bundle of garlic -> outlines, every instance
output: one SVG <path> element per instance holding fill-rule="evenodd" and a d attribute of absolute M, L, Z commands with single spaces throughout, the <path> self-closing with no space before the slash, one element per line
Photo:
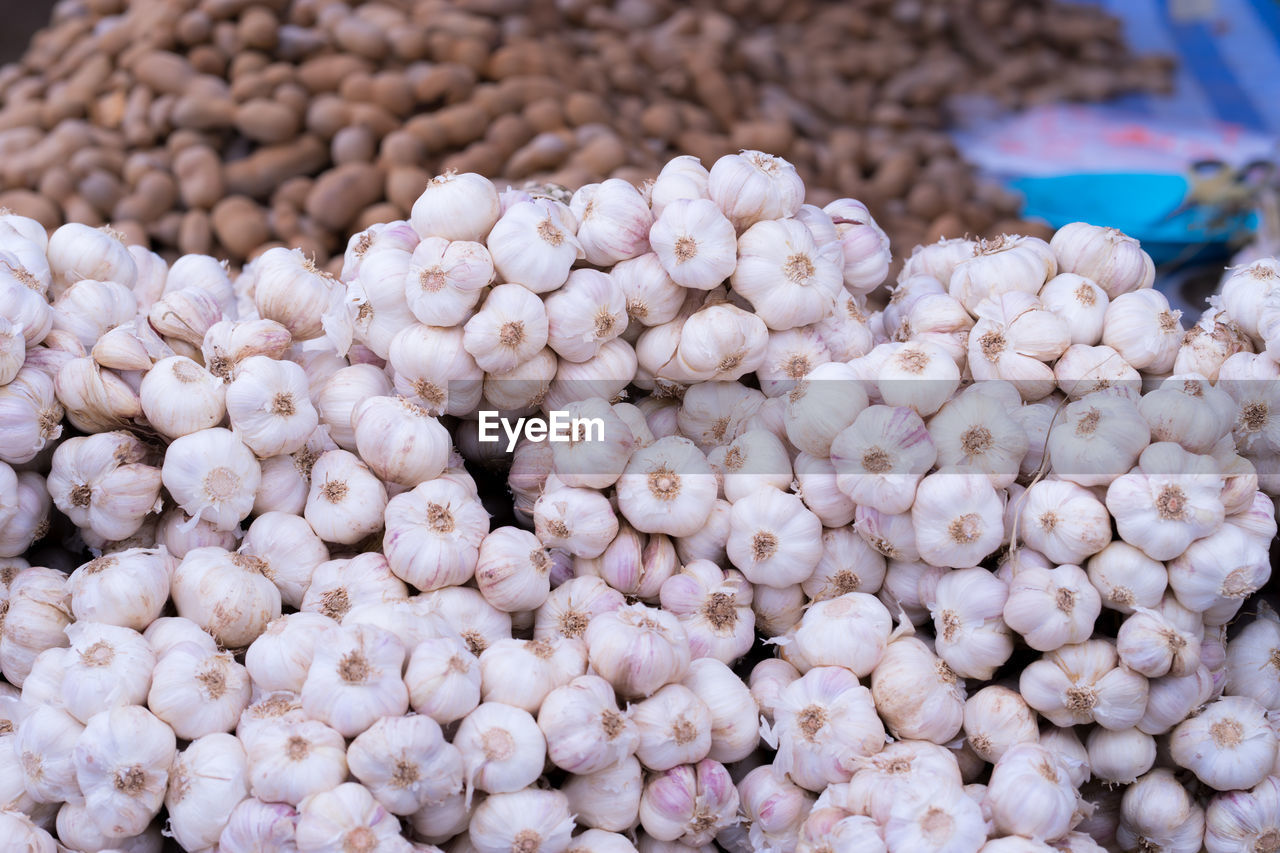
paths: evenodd
<path fill-rule="evenodd" d="M 1190 331 L 1155 289 L 1150 258 L 1124 234 L 1079 223 L 1045 241 L 1018 236 L 917 247 L 887 292 L 888 244 L 865 207 L 849 198 L 813 208 L 789 163 L 754 151 L 714 163 L 679 157 L 642 190 L 616 179 L 572 192 L 499 190 L 478 174 L 442 175 L 427 186 L 408 221 L 377 225 L 353 239 L 336 280 L 290 249 L 270 249 L 234 276 L 213 258 L 187 255 L 172 265 L 105 232 L 68 224 L 49 237 L 29 219 L 0 215 L 0 823 L 30 849 L 159 851 L 167 835 L 185 850 L 250 851 L 907 851 L 1273 850 L 1280 835 L 1280 619 L 1255 595 L 1267 581 L 1280 475 L 1265 276 L 1240 274 Z"/>

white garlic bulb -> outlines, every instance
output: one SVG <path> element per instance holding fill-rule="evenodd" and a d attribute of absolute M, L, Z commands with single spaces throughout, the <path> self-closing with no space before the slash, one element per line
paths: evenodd
<path fill-rule="evenodd" d="M 176 355 L 159 360 L 148 369 L 142 379 L 138 394 L 141 407 L 148 423 L 165 436 L 175 438 L 220 425 L 226 417 L 227 411 L 225 402 L 227 387 L 222 380 L 191 359 L 184 356 Z"/>
<path fill-rule="evenodd" d="M 145 463 L 152 457 L 147 448 L 131 434 L 123 432 L 101 432 L 91 436 L 72 438 L 62 442 L 54 453 L 47 483 L 54 504 L 78 526 L 87 528 L 108 540 L 125 540 L 137 531 L 148 513 L 156 511 L 162 472 Z"/>
<path fill-rule="evenodd" d="M 1151 769 L 1156 759 L 1157 750 L 1154 738 L 1135 728 L 1120 730 L 1111 730 L 1099 727 L 1090 731 L 1086 739 L 1090 771 L 1095 778 L 1111 783 L 1131 783 Z"/>
<path fill-rule="evenodd" d="M 281 596 L 279 590 L 263 572 L 266 564 L 259 559 L 213 546 L 190 550 L 174 571 L 171 583 L 173 600 L 180 616 L 190 619 L 216 637 L 227 648 L 245 648 L 264 630 L 267 624 L 281 614 Z"/>
<path fill-rule="evenodd" d="M 726 155 L 718 159 L 710 168 L 707 186 L 708 196 L 730 220 L 739 232 L 762 220 L 773 220 L 793 216 L 803 202 L 804 186 L 792 165 L 783 159 L 758 151 L 744 151 L 739 154 Z"/>
<path fill-rule="evenodd" d="M 859 678 L 870 674 L 882 658 L 892 630 L 892 619 L 887 609 L 872 594 L 853 592 L 812 604 L 806 610 L 787 646 L 792 646 L 809 666 L 843 666 Z"/>
<path fill-rule="evenodd" d="M 575 216 L 567 206 L 550 199 L 540 198 L 515 203 L 505 210 L 489 232 L 486 243 L 498 274 L 506 281 L 519 283 L 535 293 L 544 293 L 556 290 L 564 284 L 575 261 L 585 257 L 585 251 L 576 236 L 577 224 Z"/>
<path fill-rule="evenodd" d="M 649 778 L 640 801 L 639 814 L 640 824 L 649 836 L 660 841 L 679 841 L 694 847 L 709 843 L 718 831 L 732 823 L 738 811 L 739 797 L 728 771 L 718 762 L 706 760 L 695 764 L 681 765 Z"/>
<path fill-rule="evenodd" d="M 1057 839 L 1069 832 L 1077 803 L 1077 793 L 1065 769 L 1054 754 L 1038 744 L 1021 743 L 1010 747 L 996 763 L 987 787 L 985 803 L 991 810 L 994 826 L 998 831 L 1035 838 Z"/>
<path fill-rule="evenodd" d="M 1019 570 L 1012 579 L 1002 615 L 1009 627 L 1021 635 L 1031 648 L 1041 651 L 1049 651 L 1068 644 L 1084 642 L 1092 635 L 1094 624 L 1101 610 L 1101 598 L 1083 570 L 1075 565 L 1066 564 L 1053 568 L 1030 567 Z"/>
<path fill-rule="evenodd" d="M 538 712 L 537 723 L 546 740 L 549 760 L 556 765 L 576 775 L 591 775 L 619 765 L 637 750 L 640 735 L 631 713 L 618 710 L 611 685 L 596 675 L 582 675 L 548 693 Z"/>
<path fill-rule="evenodd" d="M 1031 547 L 1055 563 L 1079 565 L 1087 558 L 1107 547 L 1111 541 L 1111 522 L 1104 504 L 1086 488 L 1068 480 L 1045 479 L 1033 483 L 1021 497 L 1011 503 L 1018 507 L 1017 534 Z"/>
<path fill-rule="evenodd" d="M 400 824 L 397 818 L 381 806 L 367 789 L 358 784 L 347 782 L 309 797 L 298 805 L 298 819 L 296 831 L 297 850 L 302 851 L 329 851 L 393 849 L 405 841 L 400 835 Z"/>
<path fill-rule="evenodd" d="M 841 667 L 817 666 L 782 690 L 774 707 L 774 725 L 769 729 L 762 727 L 762 735 L 779 750 L 773 765 L 781 772 L 787 773 L 796 784 L 813 791 L 821 791 L 828 783 L 848 781 L 852 775 L 857 757 L 871 755 L 883 748 L 885 741 L 884 727 L 877 715 L 871 692 L 859 684 L 853 674 Z"/>
<path fill-rule="evenodd" d="M 169 830 L 178 843 L 189 849 L 199 849 L 216 844 L 229 823 L 233 810 L 249 793 L 247 761 L 244 748 L 231 734 L 215 733 L 197 739 L 177 755 L 170 770 L 168 790 L 164 800 L 169 816 Z"/>
<path fill-rule="evenodd" d="M 421 590 L 432 590 L 465 582 L 473 575 L 478 559 L 478 547 L 489 530 L 488 516 L 478 498 L 465 488 L 444 478 L 439 478 L 422 483 L 412 490 L 396 496 L 386 503 L 384 548 L 387 560 L 396 575 Z"/>
<path fill-rule="evenodd" d="M 663 609 L 675 614 L 679 618 L 688 638 L 692 659 L 710 657 L 730 664 L 749 651 L 755 640 L 755 617 L 750 607 L 754 591 L 742 574 L 733 570 L 722 571 L 719 566 L 709 560 L 695 559 L 686 563 L 680 572 L 666 579 L 661 585 L 660 600 Z"/>
<path fill-rule="evenodd" d="M 250 792 L 257 798 L 266 802 L 297 805 L 311 795 L 333 789 L 347 778 L 346 745 L 341 734 L 315 719 L 269 721 L 261 727 L 245 743 L 248 760 Z M 236 825 L 234 813 L 227 828 Z"/>
<path fill-rule="evenodd" d="M 952 741 L 962 728 L 965 705 L 964 683 L 941 658 L 937 657 L 925 642 L 912 636 L 903 636 L 889 643 L 881 660 L 871 674 L 871 691 L 877 710 L 893 737 L 942 743 Z"/>
<path fill-rule="evenodd" d="M 518 791 L 496 794 L 485 799 L 475 810 L 468 826 L 470 843 L 478 853 L 502 853 L 523 848 L 533 851 L 567 850 L 574 825 L 565 796 L 561 792 L 528 788 Z"/>
<path fill-rule="evenodd" d="M 1213 853 L 1225 853 L 1236 850 L 1263 849 L 1280 836 L 1280 779 L 1270 776 L 1249 790 L 1221 793 L 1214 796 L 1205 812 L 1205 849 Z"/>
<path fill-rule="evenodd" d="M 776 587 L 786 587 L 803 581 L 812 573 L 821 555 L 821 522 L 796 495 L 770 488 L 762 488 L 734 501 L 730 514 L 730 530 L 725 549 L 729 559 L 751 582 Z"/>
<path fill-rule="evenodd" d="M 388 630 L 371 625 L 362 624 L 335 629 L 317 649 L 301 692 L 303 706 L 308 716 L 326 723 L 347 737 L 353 737 L 371 726 L 379 717 L 405 714 L 409 705 L 407 688 L 401 677 L 406 651 L 400 640 Z"/>
<path fill-rule="evenodd" d="M 67 579 L 66 590 L 70 597 L 71 612 L 77 620 L 118 625 L 140 631 L 152 624 L 161 613 L 169 596 L 170 578 L 176 563 L 164 548 L 132 548 L 99 557 L 77 568 Z"/>
<path fill-rule="evenodd" d="M 138 706 L 119 706 L 99 713 L 90 719 L 76 744 L 74 757 L 76 778 L 89 817 L 102 831 L 117 836 L 133 836 L 141 833 L 162 807 L 176 750 L 174 732 L 163 722 L 147 710 Z"/>
<path fill-rule="evenodd" d="M 161 475 L 163 484 L 175 501 L 194 519 L 207 518 L 220 530 L 231 530 L 253 510 L 254 497 L 262 478 L 261 468 L 252 451 L 231 431 L 221 428 L 210 428 L 179 437 L 170 444 L 165 454 Z"/>
<path fill-rule="evenodd" d="M 676 617 L 661 610 L 634 604 L 594 615 L 587 627 L 584 636 L 592 669 L 612 684 L 619 694 L 627 698 L 637 698 L 651 695 L 664 685 L 681 680 L 689 669 L 690 653 L 687 636 Z"/>
<path fill-rule="evenodd" d="M 675 198 L 660 209 L 654 207 L 656 218 L 648 233 L 649 242 L 658 261 L 672 282 L 681 287 L 702 291 L 714 289 L 733 273 L 737 264 L 737 239 L 733 225 L 716 204 L 705 197 Z M 664 321 L 657 317 L 650 318 L 646 315 L 636 318 L 647 325 L 657 325 Z"/>
<path fill-rule="evenodd" d="M 1154 846 L 1175 853 L 1193 853 L 1201 849 L 1205 829 L 1204 810 L 1175 778 L 1169 769 L 1158 768 L 1145 775 L 1125 790 L 1121 804 L 1120 824 L 1116 832 L 1116 840 L 1122 848 L 1131 850 Z"/>
<path fill-rule="evenodd" d="M 1019 688 L 1026 702 L 1056 725 L 1069 726 L 1093 721 L 1108 729 L 1119 730 L 1134 726 L 1142 717 L 1147 701 L 1147 679 L 1120 664 L 1115 648 L 1108 640 L 1092 639 L 1078 644 L 1063 646 L 1027 666 L 1020 675 Z"/>
<path fill-rule="evenodd" d="M 1154 279 L 1154 265 L 1151 258 L 1140 247 L 1138 241 L 1113 228 L 1104 228 L 1077 221 L 1064 226 L 1056 231 L 1049 244 L 1062 272 L 1075 273 L 1093 280 L 1113 299 L 1123 293 L 1151 287 Z"/>
<path fill-rule="evenodd" d="M 160 656 L 156 664 L 147 698 L 147 704 L 155 715 L 171 726 L 176 734 L 186 740 L 193 740 L 207 734 L 232 731 L 250 700 L 251 684 L 245 668 L 234 660 L 230 653 L 210 651 L 196 644 L 183 642 L 173 647 Z"/>
<path fill-rule="evenodd" d="M 518 791 L 533 783 L 541 773 L 545 760 L 546 742 L 532 715 L 522 709 L 497 703 L 484 703 L 473 710 L 459 723 L 452 742 L 461 752 L 465 769 L 465 782 L 468 799 L 475 788 L 490 794 L 508 793 Z"/>
<path fill-rule="evenodd" d="M 1172 731 L 1169 743 L 1170 755 L 1178 765 L 1190 769 L 1204 783 L 1217 790 L 1230 790 L 1252 788 L 1267 776 L 1275 762 L 1277 749 L 1277 734 L 1267 719 L 1264 708 L 1252 699 L 1241 696 L 1225 696 L 1211 703 L 1197 716 L 1183 722 Z"/>
<path fill-rule="evenodd" d="M 142 704 L 146 698 L 156 660 L 151 648 L 141 634 L 128 628 L 90 622 L 78 621 L 66 627 L 70 645 L 61 686 L 63 708 L 83 723 L 99 712 L 117 706 Z"/>
<path fill-rule="evenodd" d="M 965 701 L 963 713 L 963 727 L 967 744 L 985 761 L 996 762 L 1010 748 L 1018 743 L 1036 742 L 1038 737 L 1036 716 L 1019 693 L 1001 685 L 989 685 L 976 692 Z"/>
<path fill-rule="evenodd" d="M 966 678 L 990 679 L 996 669 L 1008 659 L 1013 649 L 1010 629 L 1001 617 L 1008 597 L 1008 586 L 997 577 L 984 569 L 973 567 L 945 573 L 939 578 L 931 596 L 923 597 L 936 630 L 936 653 L 957 674 Z"/>
<path fill-rule="evenodd" d="M 427 716 L 416 715 L 405 717 L 383 717 L 354 739 L 348 748 L 347 759 L 351 774 L 365 786 L 378 802 L 394 814 L 407 815 L 438 802 L 463 789 L 463 761 L 459 749 L 444 740 L 439 724 Z"/>

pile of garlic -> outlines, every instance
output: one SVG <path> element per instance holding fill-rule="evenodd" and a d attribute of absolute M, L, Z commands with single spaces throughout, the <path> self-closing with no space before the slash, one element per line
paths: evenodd
<path fill-rule="evenodd" d="M 1079 223 L 1051 239 L 947 240 L 914 250 L 888 293 L 889 245 L 864 206 L 847 198 L 817 210 L 785 160 L 747 151 L 712 164 L 677 157 L 643 190 L 615 180 L 578 189 L 499 190 L 477 174 L 434 179 L 406 221 L 376 226 L 352 239 L 338 280 L 289 249 L 270 249 L 235 275 L 209 256 L 166 261 L 105 231 L 67 224 L 48 237 L 32 220 L 0 214 L 0 830 L 23 849 L 160 851 L 166 835 L 190 851 L 430 851 L 509 853 L 928 851 L 1275 850 L 1280 842 L 1280 619 L 1255 595 L 1268 580 L 1280 474 L 1270 289 L 1276 260 L 1237 271 L 1217 304 L 1190 331 L 1155 289 L 1150 258 L 1124 234 Z M 487 413 L 511 422 L 558 412 L 599 422 L 600 433 L 574 441 L 484 440 Z"/>

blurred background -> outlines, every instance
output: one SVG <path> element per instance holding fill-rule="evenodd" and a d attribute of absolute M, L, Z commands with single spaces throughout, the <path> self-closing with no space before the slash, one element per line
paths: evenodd
<path fill-rule="evenodd" d="M 818 205 L 842 195 L 864 200 L 904 257 L 916 243 L 968 234 L 1039 233 L 1080 218 L 1133 233 L 1160 263 L 1162 287 L 1183 307 L 1199 308 L 1229 259 L 1276 252 L 1274 144 L 1280 128 L 1280 6 L 1275 0 L 730 0 L 678 3 L 656 0 L 61 0 L 9 0 L 0 45 L 0 203 L 54 227 L 67 220 L 109 225 L 165 254 L 205 252 L 239 263 L 274 245 L 300 246 L 323 264 L 336 265 L 349 235 L 374 222 L 403 217 L 426 179 L 446 168 L 479 171 L 512 185 L 547 182 L 571 187 L 616 176 L 640 184 L 676 153 L 712 159 L 743 147 L 769 150 L 795 163 Z"/>

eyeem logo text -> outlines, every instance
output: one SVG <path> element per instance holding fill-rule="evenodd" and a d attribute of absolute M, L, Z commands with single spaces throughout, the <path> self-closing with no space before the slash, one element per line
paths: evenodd
<path fill-rule="evenodd" d="M 501 417 L 499 411 L 483 410 L 479 413 L 478 432 L 479 441 L 488 443 L 501 441 L 504 433 L 507 439 L 506 451 L 512 453 L 521 435 L 531 442 L 555 442 L 604 441 L 604 422 L 602 418 L 577 418 L 564 411 L 551 410 L 548 418 L 533 417 L 516 419 L 514 426 L 509 419 Z"/>

